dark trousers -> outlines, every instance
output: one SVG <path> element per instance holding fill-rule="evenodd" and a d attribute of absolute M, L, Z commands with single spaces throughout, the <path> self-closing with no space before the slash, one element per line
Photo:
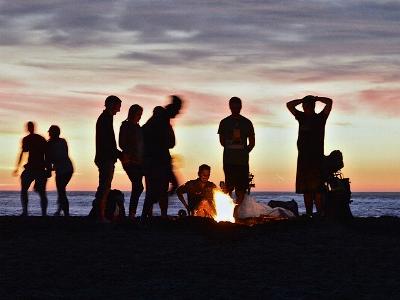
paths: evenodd
<path fill-rule="evenodd" d="M 243 192 L 243 193 L 248 189 L 249 185 L 249 166 L 247 165 L 236 165 L 224 164 L 223 167 L 224 172 L 225 176 L 225 185 L 226 185 L 229 192 L 231 192 L 235 189 L 235 192 Z"/>
<path fill-rule="evenodd" d="M 68 199 L 66 193 L 66 187 L 71 179 L 72 177 L 73 172 L 69 172 L 60 174 L 57 173 L 55 178 L 58 196 L 58 207 L 57 212 L 63 211 L 65 216 L 69 216 L 69 204 Z"/>
<path fill-rule="evenodd" d="M 137 165 L 130 164 L 128 165 L 124 165 L 123 167 L 127 174 L 131 182 L 131 187 L 132 185 L 129 207 L 129 215 L 130 217 L 135 216 L 137 209 L 138 203 L 140 196 L 144 189 L 142 181 L 143 177 L 142 167 Z"/>
<path fill-rule="evenodd" d="M 146 194 L 141 217 L 143 218 L 152 217 L 152 212 L 153 204 L 159 202 L 161 212 L 161 216 L 166 217 L 168 208 L 168 191 L 170 176 L 170 165 L 154 165 L 152 166 L 145 166 L 145 172 Z"/>
<path fill-rule="evenodd" d="M 47 178 L 44 170 L 35 170 L 25 169 L 21 175 L 21 202 L 23 211 L 23 215 L 28 215 L 28 191 L 30 186 L 33 181 L 35 181 L 35 186 L 34 184 L 35 191 L 39 194 L 40 198 L 41 211 L 43 216 L 47 216 L 47 209 L 48 201 L 46 193 L 46 188 Z"/>
<path fill-rule="evenodd" d="M 97 162 L 96 164 L 98 168 L 99 172 L 99 182 L 97 190 L 95 196 L 96 200 L 99 205 L 100 213 L 100 218 L 104 218 L 104 212 L 106 201 L 106 200 L 111 189 L 111 185 L 114 173 L 115 165 L 114 167 L 115 162 L 113 161 L 109 161 L 107 162 Z"/>

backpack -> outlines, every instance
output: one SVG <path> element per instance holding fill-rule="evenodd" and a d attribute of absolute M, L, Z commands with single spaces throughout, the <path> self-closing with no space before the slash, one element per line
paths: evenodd
<path fill-rule="evenodd" d="M 329 179 L 327 183 L 327 190 L 325 202 L 325 211 L 327 219 L 342 220 L 347 220 L 352 218 L 353 216 L 350 209 L 351 197 L 350 182 L 349 178 L 342 178 L 341 173 L 340 175 L 334 176 Z"/>

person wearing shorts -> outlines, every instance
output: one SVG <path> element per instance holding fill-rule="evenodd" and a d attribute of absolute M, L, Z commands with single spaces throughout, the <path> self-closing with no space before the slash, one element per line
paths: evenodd
<path fill-rule="evenodd" d="M 234 189 L 235 191 L 237 204 L 239 205 L 243 202 L 244 196 L 249 184 L 249 154 L 255 146 L 255 134 L 253 125 L 251 121 L 240 114 L 242 103 L 240 98 L 236 97 L 232 97 L 229 101 L 229 107 L 231 111 L 231 115 L 225 118 L 220 122 L 218 131 L 220 143 L 224 148 L 223 157 L 223 167 L 225 175 L 225 190 L 231 195 Z"/>

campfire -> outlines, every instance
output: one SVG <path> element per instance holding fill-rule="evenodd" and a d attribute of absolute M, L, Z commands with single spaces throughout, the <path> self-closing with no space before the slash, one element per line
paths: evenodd
<path fill-rule="evenodd" d="M 231 222 L 234 223 L 235 221 L 233 214 L 234 214 L 234 210 L 236 205 L 233 200 L 230 196 L 218 190 L 214 192 L 214 200 L 216 212 L 215 216 L 213 216 L 214 220 L 218 222 L 225 221 Z"/>

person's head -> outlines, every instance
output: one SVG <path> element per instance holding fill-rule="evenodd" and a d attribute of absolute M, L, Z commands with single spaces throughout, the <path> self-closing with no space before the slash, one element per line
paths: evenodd
<path fill-rule="evenodd" d="M 198 174 L 199 178 L 202 183 L 206 183 L 208 180 L 210 176 L 210 172 L 211 170 L 210 166 L 206 165 L 207 164 L 203 164 L 199 166 Z"/>
<path fill-rule="evenodd" d="M 165 109 L 161 106 L 157 106 L 155 107 L 154 107 L 153 111 L 153 115 L 156 116 L 158 116 L 164 113 Z"/>
<path fill-rule="evenodd" d="M 59 126 L 55 125 L 51 125 L 48 131 L 49 133 L 49 135 L 50 139 L 54 139 L 58 138 L 60 134 L 60 130 Z"/>
<path fill-rule="evenodd" d="M 302 106 L 305 114 L 311 114 L 315 112 L 315 97 L 311 95 L 308 95 L 303 98 L 303 102 Z"/>
<path fill-rule="evenodd" d="M 229 101 L 229 107 L 233 116 L 234 114 L 235 116 L 239 115 L 242 107 L 242 103 L 240 98 L 236 97 L 232 97 Z"/>
<path fill-rule="evenodd" d="M 143 108 L 139 105 L 137 104 L 133 104 L 129 109 L 128 116 L 127 120 L 131 121 L 135 123 L 138 123 L 140 120 L 143 112 Z"/>
<path fill-rule="evenodd" d="M 172 95 L 171 98 L 171 103 L 166 106 L 165 108 L 167 113 L 170 118 L 174 118 L 179 114 L 180 110 L 182 107 L 182 99 L 176 95 Z"/>
<path fill-rule="evenodd" d="M 106 110 L 111 114 L 114 115 L 118 112 L 120 111 L 122 101 L 117 97 L 117 96 L 111 95 L 106 98 L 105 103 Z"/>
<path fill-rule="evenodd" d="M 26 130 L 31 134 L 33 134 L 35 130 L 35 126 L 33 122 L 31 121 L 30 121 L 26 123 Z"/>

